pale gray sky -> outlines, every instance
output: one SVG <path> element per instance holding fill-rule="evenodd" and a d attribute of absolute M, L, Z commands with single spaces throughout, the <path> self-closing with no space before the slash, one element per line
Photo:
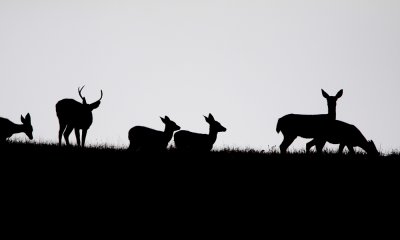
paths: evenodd
<path fill-rule="evenodd" d="M 321 87 L 331 95 L 343 88 L 344 94 L 337 104 L 337 118 L 356 125 L 368 139 L 373 139 L 379 148 L 386 151 L 399 148 L 400 122 L 400 1 L 377 0 L 373 1 L 338 0 L 332 1 L 317 0 L 235 1 L 206 0 L 198 1 L 159 1 L 149 0 L 111 1 L 0 0 L 0 115 L 18 123 L 19 116 L 28 112 L 32 115 L 35 140 L 57 142 L 58 122 L 55 111 L 55 103 L 64 97 L 79 100 L 77 87 L 87 85 L 83 91 L 88 103 L 97 100 L 103 88 L 104 96 L 100 107 L 93 112 L 94 120 L 88 134 L 87 143 L 107 143 L 127 146 L 127 131 L 136 124 L 162 130 L 164 125 L 158 117 L 167 115 L 185 130 L 208 133 L 208 125 L 202 116 L 210 113 L 229 130 L 219 135 L 215 147 L 230 146 L 260 148 L 279 146 L 283 137 L 275 131 L 277 119 L 287 113 L 316 114 L 327 112 L 326 102 L 321 93 Z M 304 149 L 304 140 L 297 139 L 292 146 Z M 26 136 L 18 133 L 17 138 Z M 72 133 L 70 139 L 76 142 Z"/>

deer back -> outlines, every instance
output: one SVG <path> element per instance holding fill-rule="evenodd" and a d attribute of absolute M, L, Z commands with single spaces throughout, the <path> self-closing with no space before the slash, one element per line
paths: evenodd
<path fill-rule="evenodd" d="M 195 150 L 199 150 L 210 151 L 212 148 L 215 141 L 212 141 L 212 140 L 208 134 L 204 134 L 189 132 L 191 131 L 182 130 L 175 133 L 174 138 L 175 145 L 178 149 Z"/>
<path fill-rule="evenodd" d="M 128 137 L 129 135 L 129 140 L 133 140 L 138 141 L 144 143 L 159 142 L 166 141 L 164 132 L 152 129 L 147 127 L 141 126 L 135 126 L 130 129 L 129 132 Z"/>
<path fill-rule="evenodd" d="M 327 114 L 313 115 L 288 114 L 284 116 L 279 119 L 277 125 L 277 130 L 278 134 L 281 130 L 284 135 L 298 136 L 306 138 L 313 138 L 318 137 L 325 128 L 327 124 L 331 121 L 333 121 Z"/>

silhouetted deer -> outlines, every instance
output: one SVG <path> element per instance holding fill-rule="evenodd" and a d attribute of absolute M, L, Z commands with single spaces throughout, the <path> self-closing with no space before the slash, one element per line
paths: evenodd
<path fill-rule="evenodd" d="M 24 132 L 28 137 L 31 141 L 33 138 L 33 134 L 32 136 L 33 129 L 31 123 L 31 118 L 29 112 L 25 117 L 25 119 L 21 114 L 21 120 L 22 124 L 16 124 L 5 118 L 0 118 L 0 143 L 4 142 L 14 134 Z"/>
<path fill-rule="evenodd" d="M 59 145 L 61 145 L 62 138 L 62 134 L 64 133 L 64 137 L 67 145 L 69 145 L 69 136 L 73 129 L 75 132 L 78 147 L 80 144 L 80 134 L 79 130 L 82 129 L 82 147 L 84 147 L 86 135 L 88 130 L 91 125 L 93 120 L 92 111 L 99 107 L 103 94 L 101 89 L 101 96 L 99 100 L 91 104 L 87 104 L 85 97 L 82 97 L 81 92 L 83 90 L 84 86 L 77 91 L 82 100 L 82 104 L 73 99 L 63 99 L 59 101 L 56 105 L 56 109 L 57 115 L 59 122 L 60 127 L 59 132 Z"/>
<path fill-rule="evenodd" d="M 344 90 L 340 90 L 335 96 L 330 96 L 323 90 L 321 90 L 323 96 L 327 99 L 328 109 L 328 114 L 313 115 L 309 115 L 289 114 L 284 116 L 279 119 L 277 125 L 276 130 L 279 134 L 280 131 L 285 136 L 280 146 L 281 153 L 286 153 L 287 149 L 295 139 L 299 136 L 305 138 L 314 138 L 319 137 L 320 133 L 324 128 L 328 121 L 332 121 L 336 119 L 336 103 L 338 99 L 342 96 Z"/>
<path fill-rule="evenodd" d="M 205 151 L 209 151 L 212 149 L 213 145 L 216 141 L 218 132 L 225 132 L 226 128 L 222 126 L 219 122 L 215 121 L 214 117 L 210 113 L 208 117 L 204 116 L 205 120 L 210 126 L 209 134 L 203 134 L 195 133 L 184 130 L 178 131 L 174 136 L 175 145 L 178 150 L 184 150 Z"/>
<path fill-rule="evenodd" d="M 353 147 L 360 147 L 370 155 L 380 155 L 373 141 L 368 141 L 359 130 L 358 128 L 353 125 L 337 120 L 327 122 L 321 131 L 320 136 L 307 143 L 306 148 L 308 152 L 311 147 L 315 145 L 318 152 L 322 152 L 322 150 L 326 142 L 334 144 L 340 144 L 339 148 L 338 153 L 341 153 L 346 145 L 349 150 L 349 152 L 353 154 L 355 153 Z"/>
<path fill-rule="evenodd" d="M 165 116 L 165 118 L 159 117 L 165 125 L 164 132 L 159 131 L 149 128 L 141 126 L 137 126 L 133 127 L 129 130 L 128 136 L 130 143 L 129 150 L 132 151 L 164 151 L 172 137 L 174 132 L 181 128 L 174 122 L 170 120 L 168 116 Z"/>

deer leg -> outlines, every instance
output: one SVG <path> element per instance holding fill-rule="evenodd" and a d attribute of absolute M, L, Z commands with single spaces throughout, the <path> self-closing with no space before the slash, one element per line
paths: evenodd
<path fill-rule="evenodd" d="M 353 146 L 351 146 L 347 145 L 347 147 L 351 155 L 355 155 L 355 152 Z"/>
<path fill-rule="evenodd" d="M 340 144 L 338 151 L 338 154 L 342 154 L 345 146 L 344 144 Z"/>
<path fill-rule="evenodd" d="M 75 128 L 75 133 L 78 147 L 79 145 L 80 147 L 80 133 L 78 128 Z"/>
<path fill-rule="evenodd" d="M 58 136 L 59 142 L 60 147 L 61 145 L 62 139 L 62 135 L 67 125 L 65 123 L 59 122 L 60 127 Z"/>
<path fill-rule="evenodd" d="M 318 141 L 316 144 L 316 149 L 317 153 L 320 153 L 318 154 L 322 153 L 323 148 L 326 142 L 327 141 Z"/>
<path fill-rule="evenodd" d="M 85 141 L 87 133 L 87 129 L 82 129 L 82 147 L 84 147 L 85 143 Z"/>
<path fill-rule="evenodd" d="M 291 144 L 297 137 L 298 136 L 284 136 L 284 139 L 281 144 L 280 147 L 281 154 L 285 154 L 287 149 Z"/>
<path fill-rule="evenodd" d="M 69 124 L 64 132 L 64 137 L 67 145 L 69 145 L 69 136 L 73 129 L 73 126 L 72 128 Z"/>
<path fill-rule="evenodd" d="M 309 153 L 310 149 L 317 143 L 314 142 L 316 142 L 314 138 L 313 140 L 312 140 L 306 144 L 306 153 Z"/>

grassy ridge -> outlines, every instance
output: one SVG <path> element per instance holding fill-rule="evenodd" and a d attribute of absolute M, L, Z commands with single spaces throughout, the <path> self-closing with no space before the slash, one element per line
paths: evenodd
<path fill-rule="evenodd" d="M 400 158 L 400 152 L 396 151 L 376 157 L 372 158 L 365 154 L 359 153 L 355 155 L 345 154 L 337 154 L 334 152 L 329 152 L 322 154 L 314 154 L 316 153 L 307 154 L 303 151 L 294 152 L 284 155 L 280 154 L 275 148 L 266 151 L 264 150 L 229 148 L 213 151 L 209 153 L 182 153 L 173 148 L 169 148 L 165 153 L 132 153 L 127 151 L 127 149 L 108 145 L 90 146 L 83 148 L 78 147 L 74 145 L 68 146 L 64 145 L 60 147 L 55 143 L 41 143 L 19 142 L 8 142 L 0 146 L 4 155 L 21 160 L 25 157 L 39 159 L 46 159 L 49 157 L 60 159 L 79 160 L 105 160 L 103 156 L 112 157 L 113 160 L 120 160 L 129 159 L 129 160 L 158 157 L 155 159 L 173 160 L 188 159 L 186 158 L 195 159 L 200 158 L 203 160 L 263 160 L 267 161 L 276 160 L 290 161 L 293 160 L 301 160 L 305 161 L 310 160 L 387 160 Z"/>
<path fill-rule="evenodd" d="M 34 169 L 38 172 L 44 171 L 51 172 L 53 168 L 65 173 L 95 174 L 101 172 L 118 176 L 118 171 L 123 175 L 135 174 L 140 175 L 166 176 L 170 174 L 180 175 L 191 174 L 196 175 L 209 174 L 217 176 L 226 174 L 237 173 L 251 177 L 258 175 L 263 176 L 267 173 L 272 176 L 283 174 L 289 177 L 307 173 L 311 175 L 321 173 L 334 174 L 338 172 L 359 172 L 363 169 L 368 172 L 382 168 L 393 171 L 398 169 L 392 166 L 400 165 L 400 154 L 395 152 L 382 156 L 372 158 L 365 154 L 349 155 L 345 154 L 327 153 L 321 154 L 298 152 L 283 155 L 275 150 L 265 151 L 258 151 L 250 149 L 243 150 L 239 149 L 226 149 L 204 153 L 182 153 L 173 148 L 163 153 L 135 153 L 129 152 L 125 149 L 111 146 L 90 146 L 86 148 L 82 148 L 75 146 L 64 146 L 60 147 L 56 144 L 48 143 L 37 143 L 11 142 L 0 146 L 2 154 L 2 164 L 19 166 Z"/>
<path fill-rule="evenodd" d="M 171 149 L 164 153 L 131 153 L 123 149 L 107 146 L 89 147 L 84 149 L 77 147 L 60 147 L 56 144 L 14 143 L 1 144 L 0 176 L 2 177 L 3 194 L 11 205 L 16 202 L 18 206 L 24 206 L 28 203 L 34 203 L 31 208 L 41 210 L 37 206 L 66 209 L 68 211 L 91 208 L 96 214 L 101 213 L 105 206 L 125 212 L 128 206 L 136 210 L 143 210 L 147 217 L 149 209 L 170 210 L 169 215 L 174 214 L 175 209 L 197 209 L 199 213 L 211 209 L 218 211 L 223 208 L 230 213 L 235 213 L 238 207 L 249 208 L 256 207 L 252 211 L 257 212 L 263 207 L 270 210 L 277 206 L 281 209 L 292 208 L 308 210 L 304 206 L 315 206 L 320 203 L 321 207 L 348 206 L 349 202 L 356 206 L 368 199 L 373 205 L 372 199 L 392 199 L 391 193 L 395 194 L 399 180 L 400 159 L 398 153 L 371 159 L 362 154 L 354 156 L 329 154 L 318 155 L 314 154 L 294 153 L 283 156 L 275 151 L 266 152 L 250 150 L 228 149 L 207 153 L 181 153 Z M 324 205 L 328 200 L 334 204 Z"/>

